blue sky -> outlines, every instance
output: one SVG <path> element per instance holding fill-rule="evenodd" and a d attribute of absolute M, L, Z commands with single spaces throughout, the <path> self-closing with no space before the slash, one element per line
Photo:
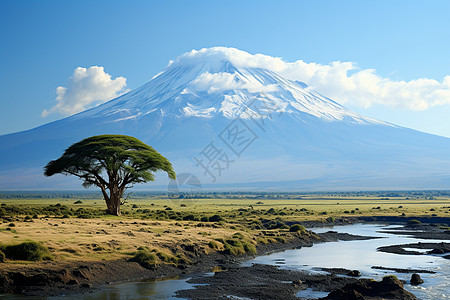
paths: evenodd
<path fill-rule="evenodd" d="M 424 78 L 433 80 L 419 96 L 423 96 L 436 84 L 441 84 L 446 76 L 450 75 L 450 1 L 233 1 L 16 1 L 1 0 L 0 5 L 0 135 L 28 129 L 64 117 L 56 111 L 43 118 L 42 113 L 56 104 L 56 87 L 70 85 L 70 78 L 77 67 L 103 66 L 105 72 L 115 78 L 120 76 L 126 78 L 126 89 L 133 89 L 145 83 L 166 66 L 168 61 L 190 50 L 216 46 L 234 47 L 253 54 L 259 53 L 282 58 L 289 63 L 299 60 L 328 66 L 332 61 L 353 62 L 360 69 L 349 71 L 349 75 L 360 70 L 372 69 L 381 80 L 398 83 L 416 81 Z M 450 137 L 450 100 L 438 94 L 419 109 L 415 105 L 404 101 L 393 104 L 396 100 L 393 95 L 380 102 L 367 103 L 354 97 L 352 101 L 344 101 L 346 106 L 357 112 L 404 126 Z M 411 94 L 421 87 L 416 83 L 411 90 Z"/>

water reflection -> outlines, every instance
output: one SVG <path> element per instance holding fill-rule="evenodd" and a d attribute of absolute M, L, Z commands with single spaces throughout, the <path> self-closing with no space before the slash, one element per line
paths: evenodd
<path fill-rule="evenodd" d="M 0 300 L 16 300 L 20 299 L 33 300 L 113 300 L 124 300 L 128 299 L 139 300 L 150 299 L 154 300 L 181 299 L 174 297 L 175 291 L 182 289 L 188 289 L 194 286 L 186 282 L 189 279 L 170 279 L 166 280 L 154 281 L 156 280 L 132 282 L 110 285 L 101 290 L 98 290 L 88 294 L 72 295 L 67 296 L 63 295 L 54 297 L 25 297 L 21 295 L 0 295 Z"/>

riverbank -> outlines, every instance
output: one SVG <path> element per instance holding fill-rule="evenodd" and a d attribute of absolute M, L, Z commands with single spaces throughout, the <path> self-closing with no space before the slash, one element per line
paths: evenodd
<path fill-rule="evenodd" d="M 303 207 L 305 199 L 293 200 L 287 204 L 273 204 L 275 200 L 227 200 L 223 203 L 216 202 L 203 206 L 196 202 L 192 204 L 177 203 L 177 208 L 168 207 L 167 202 L 152 199 L 146 206 L 129 205 L 122 218 L 104 215 L 102 210 L 89 208 L 91 204 L 78 208 L 77 204 L 40 206 L 5 203 L 1 204 L 0 240 L 6 245 L 15 245 L 29 241 L 36 242 L 48 248 L 52 261 L 21 261 L 7 256 L 4 263 L 0 263 L 0 291 L 34 295 L 53 295 L 87 293 L 96 289 L 101 289 L 110 284 L 149 278 L 158 279 L 178 276 L 185 277 L 214 270 L 228 270 L 237 266 L 243 260 L 253 256 L 302 247 L 309 247 L 316 243 L 358 240 L 366 237 L 328 232 L 317 235 L 304 230 L 304 227 L 319 227 L 360 223 L 405 223 L 415 217 L 400 215 L 366 215 L 380 210 L 358 201 L 360 209 L 348 210 L 342 209 L 344 198 L 337 203 L 330 199 L 335 204 L 323 206 L 319 202 L 320 210 L 315 211 Z M 429 225 L 430 230 L 423 230 L 435 236 L 446 233 L 440 226 L 448 226 L 449 218 L 445 218 L 448 207 L 432 207 L 440 216 L 417 216 L 418 221 Z M 153 260 L 141 262 L 134 259 L 139 251 L 144 251 Z M 385 208 L 387 214 L 398 214 L 398 210 L 415 211 L 415 208 Z"/>
<path fill-rule="evenodd" d="M 329 232 L 317 235 L 311 234 L 292 233 L 290 238 L 280 242 L 257 245 L 257 252 L 252 255 L 247 254 L 237 255 L 228 255 L 219 251 L 210 253 L 200 252 L 195 253 L 194 248 L 190 254 L 186 250 L 184 254 L 189 257 L 191 261 L 188 265 L 178 266 L 171 264 L 162 264 L 153 269 L 148 269 L 130 259 L 122 259 L 99 261 L 75 261 L 65 262 L 51 261 L 28 264 L 3 264 L 0 273 L 0 291 L 4 293 L 19 293 L 24 295 L 47 296 L 66 294 L 87 293 L 92 290 L 101 288 L 108 284 L 145 279 L 172 278 L 178 276 L 184 276 L 208 272 L 214 269 L 225 270 L 236 267 L 241 261 L 256 255 L 263 255 L 268 253 L 290 249 L 297 249 L 301 247 L 311 247 L 315 243 L 321 243 L 340 240 L 354 240 L 369 239 L 373 237 L 365 237 L 334 232 Z"/>

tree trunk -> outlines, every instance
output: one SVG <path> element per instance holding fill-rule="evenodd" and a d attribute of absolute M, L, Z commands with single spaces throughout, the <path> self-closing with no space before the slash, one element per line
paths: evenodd
<path fill-rule="evenodd" d="M 119 216 L 121 215 L 120 208 L 120 201 L 121 197 L 120 193 L 111 191 L 109 199 L 109 204 L 107 200 L 108 215 L 109 214 Z"/>

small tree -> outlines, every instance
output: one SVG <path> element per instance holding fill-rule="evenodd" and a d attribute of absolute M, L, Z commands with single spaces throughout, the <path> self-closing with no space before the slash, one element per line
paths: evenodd
<path fill-rule="evenodd" d="M 94 185 L 98 186 L 101 190 L 107 206 L 108 213 L 114 215 L 120 215 L 120 209 L 121 199 L 126 189 L 131 188 L 134 183 L 143 183 L 154 180 L 154 172 L 161 170 L 166 172 L 170 179 L 175 179 L 176 175 L 170 162 L 153 148 L 133 137 L 122 135 L 100 135 L 87 138 L 67 148 L 62 156 L 56 160 L 50 161 L 44 168 L 44 175 L 49 176 L 59 173 L 66 175 L 75 175 L 84 181 L 82 186 L 87 187 Z"/>

